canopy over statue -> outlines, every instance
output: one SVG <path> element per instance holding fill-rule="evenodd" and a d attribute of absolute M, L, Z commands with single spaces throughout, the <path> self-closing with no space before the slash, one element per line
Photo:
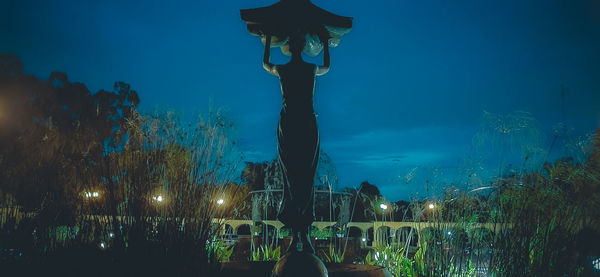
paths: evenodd
<path fill-rule="evenodd" d="M 308 0 L 282 0 L 270 6 L 258 8 L 241 10 L 241 17 L 247 24 L 248 31 L 252 34 L 260 36 L 264 44 L 267 33 L 272 36 L 271 47 L 281 47 L 282 52 L 290 56 L 288 39 L 292 32 L 300 32 L 306 34 L 306 45 L 303 52 L 311 56 L 315 56 L 319 54 L 323 48 L 323 44 L 318 37 L 329 36 L 329 47 L 335 47 L 340 43 L 342 36 L 350 31 L 352 27 L 352 18 L 334 14 L 318 7 Z"/>

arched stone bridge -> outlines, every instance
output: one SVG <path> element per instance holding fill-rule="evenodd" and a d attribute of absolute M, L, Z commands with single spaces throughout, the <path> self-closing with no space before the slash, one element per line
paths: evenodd
<path fill-rule="evenodd" d="M 512 227 L 510 224 L 490 223 L 465 223 L 443 222 L 411 222 L 376 221 L 372 222 L 350 222 L 345 225 L 346 228 L 354 229 L 356 234 L 360 230 L 361 237 L 370 242 L 374 246 L 380 245 L 387 240 L 386 233 L 391 237 L 397 238 L 397 232 L 404 231 L 409 234 L 413 234 L 419 240 L 421 235 L 425 230 L 430 229 L 438 230 L 444 232 L 454 230 L 464 230 L 469 236 L 476 230 L 486 230 L 492 233 L 496 233 L 503 229 Z M 239 228 L 244 225 L 251 226 L 256 222 L 250 220 L 213 219 L 213 223 L 222 223 L 223 234 L 229 225 L 234 234 L 239 234 Z M 335 225 L 337 222 L 321 221 L 316 221 L 311 225 L 320 230 L 324 230 Z M 275 220 L 265 220 L 260 222 L 272 227 L 278 232 L 285 226 L 282 222 Z"/>

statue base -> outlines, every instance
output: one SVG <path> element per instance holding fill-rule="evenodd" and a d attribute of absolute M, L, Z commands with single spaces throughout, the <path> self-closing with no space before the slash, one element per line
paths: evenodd
<path fill-rule="evenodd" d="M 305 252 L 290 251 L 283 256 L 275 265 L 272 272 L 272 277 L 327 277 L 328 273 L 327 269 L 321 260 L 313 254 Z"/>

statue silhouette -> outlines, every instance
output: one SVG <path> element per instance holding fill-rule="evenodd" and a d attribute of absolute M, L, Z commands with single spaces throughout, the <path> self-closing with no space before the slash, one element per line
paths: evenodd
<path fill-rule="evenodd" d="M 336 47 L 340 42 L 342 37 L 352 29 L 352 18 L 334 14 L 315 5 L 309 0 L 281 0 L 271 6 L 240 10 L 241 17 L 250 33 L 259 36 L 265 45 L 263 66 L 266 71 L 279 77 L 283 99 L 283 105 L 278 126 L 278 161 L 283 174 L 284 189 L 283 200 L 277 218 L 292 230 L 293 237 L 287 254 L 282 257 L 273 269 L 273 276 L 304 276 L 312 268 L 317 276 L 327 276 L 327 270 L 315 254 L 309 238 L 311 226 L 314 219 L 313 189 L 315 172 L 319 158 L 319 136 L 313 104 L 315 77 L 328 73 L 330 61 L 329 47 Z M 289 63 L 280 65 L 270 64 L 270 47 L 280 47 L 283 53 L 292 57 Z M 302 53 L 312 56 L 317 55 L 324 50 L 324 64 L 320 66 L 305 62 L 302 58 Z"/>
<path fill-rule="evenodd" d="M 314 178 L 319 156 L 319 136 L 313 104 L 315 77 L 328 73 L 330 61 L 329 47 L 337 47 L 342 37 L 352 29 L 352 18 L 337 15 L 320 8 L 307 0 L 281 0 L 277 3 L 264 7 L 240 10 L 240 14 L 249 32 L 260 37 L 265 44 L 263 66 L 266 71 L 280 78 L 283 103 L 278 126 L 278 161 L 283 174 L 284 189 L 283 200 L 277 218 L 292 230 L 292 241 L 285 255 L 281 257 L 274 267 L 272 273 L 272 277 L 295 276 L 327 276 L 327 268 L 315 254 L 309 238 L 312 223 L 314 219 Z M 290 62 L 282 65 L 274 65 L 270 63 L 270 49 L 272 47 L 280 47 L 283 53 L 291 56 Z M 324 49 L 324 65 L 320 66 L 305 62 L 302 58 L 302 53 L 312 56 L 318 55 Z"/>
<path fill-rule="evenodd" d="M 278 126 L 278 162 L 282 171 L 284 184 L 284 194 L 278 217 L 286 226 L 292 229 L 293 235 L 292 242 L 288 251 L 293 250 L 315 253 L 309 238 L 311 225 L 314 220 L 313 186 L 315 173 L 319 157 L 319 136 L 316 118 L 313 107 L 313 100 L 315 76 L 325 75 L 329 70 L 330 60 L 327 34 L 322 36 L 321 41 L 325 41 L 324 50 L 324 65 L 320 66 L 306 62 L 301 58 L 306 43 L 305 34 L 301 32 L 294 32 L 288 40 L 291 59 L 287 64 L 279 65 L 270 64 L 271 35 L 267 35 L 266 39 L 263 66 L 266 71 L 280 78 L 283 103 Z M 299 241 L 304 249 L 296 249 Z"/>

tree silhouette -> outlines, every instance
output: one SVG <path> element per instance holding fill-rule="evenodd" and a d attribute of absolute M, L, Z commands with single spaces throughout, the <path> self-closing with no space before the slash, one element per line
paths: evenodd
<path fill-rule="evenodd" d="M 3 54 L 0 58 L 0 99 L 2 110 L 0 140 L 0 168 L 4 173 L 0 178 L 0 190 L 9 195 L 14 196 L 17 203 L 27 211 L 39 211 L 39 218 L 46 218 L 50 221 L 58 218 L 69 221 L 77 210 L 75 203 L 84 187 L 100 180 L 90 180 L 84 177 L 100 163 L 104 157 L 121 148 L 125 137 L 127 124 L 140 100 L 136 92 L 123 82 L 116 82 L 112 92 L 101 90 L 93 95 L 83 84 L 70 82 L 65 73 L 53 72 L 47 80 L 41 80 L 34 76 L 24 73 L 21 61 L 15 55 Z"/>

